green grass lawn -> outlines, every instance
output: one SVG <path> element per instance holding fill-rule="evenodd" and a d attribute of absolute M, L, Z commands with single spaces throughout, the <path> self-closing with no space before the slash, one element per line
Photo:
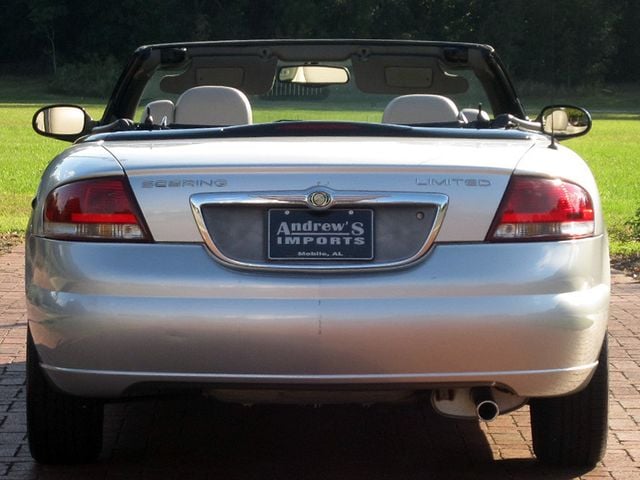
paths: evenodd
<path fill-rule="evenodd" d="M 634 232 L 629 224 L 635 217 L 640 208 L 640 136 L 640 115 L 596 115 L 592 132 L 585 136 L 565 142 L 567 146 L 573 149 L 587 161 L 598 183 L 611 242 L 611 251 L 615 254 L 640 254 L 640 230 Z"/>
<path fill-rule="evenodd" d="M 586 136 L 565 142 L 567 146 L 575 150 L 590 164 L 599 185 L 614 254 L 640 254 L 640 243 L 633 237 L 640 234 L 629 226 L 640 206 L 640 114 L 596 114 L 592 132 Z M 55 100 L 46 95 L 37 96 L 43 86 L 35 81 L 21 90 L 14 86 L 5 89 L 0 81 L 0 180 L 0 236 L 12 232 L 23 233 L 28 219 L 30 204 L 42 172 L 50 160 L 69 144 L 36 135 L 31 128 L 31 118 L 35 110 L 43 104 Z M 291 109 L 283 109 L 280 105 L 264 103 L 255 107 L 254 117 L 256 122 L 297 118 Z M 362 110 L 357 109 L 342 111 L 345 119 L 363 121 L 379 121 L 382 112 L 378 105 Z M 100 118 L 103 107 L 99 102 L 79 99 L 64 99 L 65 102 L 80 101 L 94 118 Z M 331 118 L 331 114 L 319 109 L 310 114 L 317 119 Z"/>
<path fill-rule="evenodd" d="M 41 175 L 44 169 L 53 157 L 67 147 L 67 143 L 38 136 L 31 128 L 31 117 L 39 105 L 33 104 L 0 103 L 0 234 L 5 234 L 11 232 L 24 232 L 30 211 L 30 204 L 36 190 Z M 103 108 L 94 106 L 88 108 L 90 114 L 99 116 Z"/>

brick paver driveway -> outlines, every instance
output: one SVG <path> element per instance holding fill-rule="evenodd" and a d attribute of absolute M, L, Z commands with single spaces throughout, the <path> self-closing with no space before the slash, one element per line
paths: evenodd
<path fill-rule="evenodd" d="M 439 417 L 426 407 L 401 408 L 392 406 L 303 408 L 299 407 L 247 407 L 223 405 L 203 397 L 153 399 L 110 405 L 106 407 L 105 442 L 102 458 L 97 464 L 77 467 L 42 467 L 31 461 L 26 440 L 24 365 L 26 321 L 23 297 L 23 247 L 0 257 L 0 478 L 77 479 L 203 478 L 304 479 L 351 479 L 516 478 L 614 478 L 624 480 L 640 477 L 640 285 L 621 275 L 614 275 L 613 297 L 610 328 L 611 402 L 609 446 L 604 462 L 591 472 L 556 470 L 541 467 L 535 462 L 530 447 L 529 416 L 526 408 L 487 424 L 449 420 Z"/>

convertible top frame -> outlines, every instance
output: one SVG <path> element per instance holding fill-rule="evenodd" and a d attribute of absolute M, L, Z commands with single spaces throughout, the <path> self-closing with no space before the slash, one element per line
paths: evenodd
<path fill-rule="evenodd" d="M 487 92 L 495 115 L 506 113 L 525 119 L 524 110 L 512 84 L 493 48 L 487 45 L 457 42 L 406 41 L 389 40 L 248 40 L 159 44 L 140 47 L 135 52 L 116 85 L 99 125 L 107 124 L 121 118 L 132 118 L 145 85 L 157 69 L 185 65 L 185 69 L 191 62 L 209 65 L 213 62 L 201 60 L 205 57 L 219 58 L 221 67 L 239 65 L 244 61 L 253 74 L 246 77 L 252 80 L 244 87 L 250 92 L 263 92 L 274 73 L 277 61 L 286 62 L 312 61 L 317 62 L 331 62 L 351 60 L 356 70 L 380 75 L 385 65 L 385 58 L 394 58 L 394 67 L 399 61 L 405 66 L 443 66 L 452 71 L 462 68 L 469 68 L 473 70 Z M 423 93 L 424 89 L 399 88 L 395 90 L 385 89 L 375 75 L 369 81 L 364 74 L 359 80 L 356 75 L 356 83 L 362 91 L 404 94 L 409 93 Z M 459 89 L 463 86 L 444 87 L 436 67 L 435 78 L 437 91 L 446 94 L 447 88 Z"/>

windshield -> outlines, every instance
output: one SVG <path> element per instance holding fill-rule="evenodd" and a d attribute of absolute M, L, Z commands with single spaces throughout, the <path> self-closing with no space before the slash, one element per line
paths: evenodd
<path fill-rule="evenodd" d="M 252 123 L 265 123 L 290 120 L 291 121 L 313 120 L 320 121 L 351 121 L 381 123 L 383 119 L 383 113 L 390 103 L 399 96 L 391 93 L 373 93 L 363 92 L 358 86 L 351 62 L 345 62 L 340 66 L 346 72 L 347 82 L 337 84 L 307 84 L 281 80 L 276 76 L 271 87 L 266 93 L 256 94 L 244 92 L 249 102 L 252 113 Z M 475 111 L 479 108 L 492 119 L 493 115 L 491 103 L 480 81 L 471 69 L 457 69 L 454 74 L 446 73 L 457 79 L 465 79 L 465 91 L 449 93 L 443 96 L 453 101 L 459 112 L 466 109 Z M 164 69 L 156 71 L 148 82 L 138 103 L 135 120 L 142 122 L 145 118 L 147 105 L 160 101 L 170 101 L 175 106 L 183 93 L 190 88 L 167 91 L 163 86 L 168 78 L 174 78 L 184 73 L 184 68 L 174 70 Z M 444 116 L 434 121 L 426 117 L 424 122 L 417 121 L 408 123 L 449 123 L 455 119 Z M 405 123 L 397 115 L 394 120 L 387 123 Z M 289 67 L 281 63 L 276 70 L 281 72 Z M 202 108 L 208 107 L 203 104 Z"/>
<path fill-rule="evenodd" d="M 359 122 L 434 127 L 451 127 L 486 122 L 504 113 L 526 118 L 512 85 L 491 47 L 476 44 L 374 40 L 280 40 L 261 41 L 213 42 L 160 45 L 139 48 L 120 79 L 101 122 L 105 124 L 124 118 L 150 126 L 175 129 L 201 127 L 217 127 L 290 121 Z"/>

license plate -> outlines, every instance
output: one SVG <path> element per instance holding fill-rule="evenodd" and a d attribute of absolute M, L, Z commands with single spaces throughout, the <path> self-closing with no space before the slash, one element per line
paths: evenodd
<path fill-rule="evenodd" d="M 372 260 L 374 255 L 373 246 L 373 234 L 374 218 L 373 211 L 369 209 L 345 209 L 318 211 L 306 209 L 269 209 L 268 214 L 268 259 L 276 260 Z"/>

